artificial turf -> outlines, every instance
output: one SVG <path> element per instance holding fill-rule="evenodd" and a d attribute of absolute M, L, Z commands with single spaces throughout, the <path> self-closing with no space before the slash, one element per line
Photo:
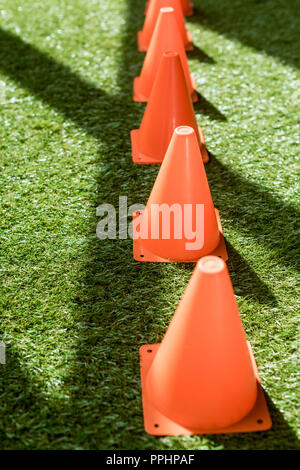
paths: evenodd
<path fill-rule="evenodd" d="M 267 432 L 230 435 L 155 438 L 146 434 L 143 429 L 138 350 L 141 345 L 161 340 L 193 269 L 193 265 L 137 263 L 132 258 L 132 240 L 99 240 L 96 236 L 96 207 L 103 202 L 117 205 L 119 195 L 128 196 L 128 204 L 145 203 L 158 171 L 158 166 L 136 166 L 131 161 L 130 130 L 138 127 L 146 105 L 132 102 L 132 81 L 139 73 L 144 55 L 137 52 L 136 32 L 143 24 L 144 0 L 53 0 L 49 2 L 6 0 L 1 6 L 0 55 L 1 145 L 1 322 L 0 339 L 6 343 L 6 365 L 0 363 L 0 448 L 5 449 L 293 449 L 297 447 L 297 371 L 299 367 L 297 325 L 297 214 L 296 155 L 299 120 L 299 19 L 296 0 L 195 0 L 196 14 L 186 20 L 197 49 L 188 54 L 191 71 L 196 78 L 201 99 L 195 106 L 198 122 L 202 125 L 212 158 L 206 169 L 215 205 L 220 211 L 229 253 L 228 265 L 247 337 L 252 343 L 273 421 L 273 429 Z"/>

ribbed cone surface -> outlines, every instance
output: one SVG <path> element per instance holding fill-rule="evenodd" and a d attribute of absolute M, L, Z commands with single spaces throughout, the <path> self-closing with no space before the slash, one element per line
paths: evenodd
<path fill-rule="evenodd" d="M 139 35 L 139 40 L 140 50 L 147 50 L 149 46 L 159 14 L 161 8 L 168 7 L 172 7 L 174 11 L 178 25 L 178 28 L 184 45 L 186 46 L 189 42 L 185 25 L 184 17 L 182 8 L 180 0 L 153 0 L 149 5 L 145 19 L 143 29 Z"/>
<path fill-rule="evenodd" d="M 151 91 L 160 62 L 164 52 L 172 50 L 176 50 L 180 57 L 185 75 L 190 95 L 193 91 L 193 88 L 189 69 L 182 39 L 177 22 L 174 10 L 173 8 L 162 8 L 160 11 L 149 47 L 143 65 L 139 79 L 138 92 L 149 99 Z"/>
<path fill-rule="evenodd" d="M 173 421 L 189 429 L 216 429 L 225 427 L 240 421 L 254 406 L 257 393 L 256 379 L 250 357 L 230 278 L 224 261 L 213 255 L 201 259 L 197 264 L 188 285 L 150 368 L 147 379 L 146 390 L 148 398 L 159 411 Z"/>
<path fill-rule="evenodd" d="M 186 125 L 194 128 L 200 146 L 200 139 L 199 132 L 190 95 L 187 86 L 180 58 L 176 51 L 168 51 L 163 54 L 148 103 L 141 124 L 138 135 L 138 148 L 139 152 L 152 158 L 158 162 L 162 162 L 166 152 L 175 128 L 181 125 Z"/>
<path fill-rule="evenodd" d="M 176 128 L 158 174 L 141 220 L 141 225 L 148 228 L 149 239 L 143 239 L 143 246 L 148 250 L 163 258 L 172 260 L 185 261 L 195 260 L 212 252 L 218 246 L 220 235 L 212 199 L 196 135 L 192 127 L 182 126 Z M 163 239 L 162 225 L 160 220 L 158 239 L 151 237 L 155 208 L 154 204 L 165 204 L 170 205 L 179 204 L 182 215 L 182 223 L 178 225 L 172 220 L 170 226 L 170 239 Z M 202 248 L 195 245 L 189 250 L 186 243 L 193 242 L 184 235 L 189 233 L 189 228 L 195 229 L 197 222 L 198 228 L 197 233 L 199 242 L 201 233 L 205 236 Z M 201 216 L 196 214 L 196 205 L 204 205 L 204 218 L 201 222 Z M 182 239 L 176 239 L 176 229 L 179 225 L 181 229 Z M 192 212 L 190 218 L 184 204 L 191 204 Z"/>

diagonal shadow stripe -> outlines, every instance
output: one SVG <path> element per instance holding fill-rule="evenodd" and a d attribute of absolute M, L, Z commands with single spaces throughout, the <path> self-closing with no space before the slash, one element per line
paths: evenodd
<path fill-rule="evenodd" d="M 96 111 L 103 103 L 107 106 L 117 106 L 116 97 L 111 97 L 103 90 L 95 86 L 72 71 L 70 67 L 58 62 L 32 45 L 24 42 L 19 36 L 0 28 L 0 70 L 7 75 L 19 85 L 32 93 L 48 105 L 60 112 L 67 118 L 96 138 L 101 138 L 101 125 Z"/>
<path fill-rule="evenodd" d="M 203 1 L 195 0 L 195 14 L 187 20 L 195 25 L 200 24 L 205 28 L 216 32 L 230 39 L 238 40 L 239 42 L 259 51 L 261 51 L 280 60 L 283 64 L 292 66 L 296 68 L 300 66 L 300 36 L 298 32 L 300 28 L 300 17 L 298 13 L 299 5 L 297 0 L 247 0 L 243 1 L 239 0 L 228 1 L 218 0 L 205 0 Z M 204 102 L 202 107 L 202 111 L 209 115 L 209 105 Z M 295 84 L 294 92 L 297 92 L 297 84 Z"/>
<path fill-rule="evenodd" d="M 188 20 L 195 24 L 201 24 L 205 27 L 215 31 L 218 33 L 237 40 L 242 43 L 279 59 L 284 64 L 299 68 L 300 64 L 299 49 L 300 51 L 300 39 L 299 30 L 300 26 L 299 5 L 298 0 L 217 0 L 195 0 L 195 15 Z"/>
<path fill-rule="evenodd" d="M 287 263 L 294 267 L 298 265 L 297 259 L 298 241 L 297 229 L 299 224 L 299 212 L 292 205 L 285 202 L 279 197 L 277 197 L 264 187 L 245 178 L 225 165 L 212 154 L 212 162 L 207 168 L 207 173 L 216 206 L 225 217 L 230 219 L 230 223 L 234 225 L 235 229 L 241 233 L 255 238 L 257 242 L 263 245 L 276 256 L 276 262 L 282 263 L 283 265 Z"/>
<path fill-rule="evenodd" d="M 20 410 L 19 392 L 27 387 L 27 393 L 24 402 L 24 409 L 32 421 L 40 414 L 40 405 L 44 408 L 41 432 L 50 440 L 45 442 L 45 447 L 54 440 L 70 445 L 74 429 L 81 438 L 79 444 L 92 448 L 124 448 L 129 431 L 132 441 L 132 448 L 158 445 L 156 439 L 144 435 L 142 425 L 139 382 L 139 369 L 137 355 L 137 342 L 144 343 L 153 335 L 165 329 L 160 322 L 158 312 L 163 312 L 165 300 L 159 281 L 175 267 L 140 265 L 132 262 L 130 240 L 118 243 L 108 240 L 102 249 L 93 240 L 82 255 L 86 260 L 88 274 L 72 300 L 76 307 L 76 317 L 81 324 L 80 330 L 76 331 L 78 336 L 77 359 L 73 363 L 65 384 L 71 391 L 70 403 L 55 405 L 55 399 L 36 402 L 37 392 L 23 370 L 17 370 L 19 358 L 12 356 L 12 369 L 16 368 L 11 383 L 21 376 L 20 385 L 13 390 L 17 398 L 5 413 L 10 417 Z M 140 64 L 134 64 L 132 71 L 127 73 L 132 56 L 128 52 L 135 42 L 133 31 L 137 23 L 136 1 L 129 0 L 122 47 L 123 57 L 119 70 L 119 83 L 123 84 L 125 97 L 111 96 L 81 78 L 70 69 L 46 56 L 10 33 L 4 33 L 5 45 L 11 47 L 10 57 L 4 55 L 0 68 L 13 79 L 98 139 L 102 140 L 119 155 L 130 152 L 129 129 L 137 124 L 136 112 L 141 106 L 132 104 L 131 97 L 133 77 Z M 105 197 L 108 190 L 113 187 L 113 203 L 128 178 L 130 190 L 140 195 L 141 187 L 146 185 L 145 196 L 151 187 L 157 169 L 141 168 L 128 172 L 129 160 L 112 158 L 111 153 L 107 152 L 101 159 L 103 172 L 99 185 L 99 202 Z M 111 119 L 118 121 L 115 143 L 109 140 L 102 128 L 105 121 Z M 82 412 L 87 406 L 94 418 L 96 424 L 85 434 Z M 236 191 L 241 191 L 238 180 L 226 202 L 215 198 L 220 208 L 229 211 Z M 283 422 L 286 439 L 290 446 L 295 445 L 295 436 L 288 424 Z M 50 415 L 55 417 L 55 434 L 48 433 L 47 419 Z M 253 284 L 258 291 L 260 281 L 249 273 L 249 289 Z M 263 444 L 272 449 L 274 437 L 268 434 Z M 253 447 L 262 447 L 260 436 L 253 436 Z M 251 196 L 255 197 L 261 190 L 258 186 L 252 189 Z M 147 281 L 155 275 L 156 285 L 147 285 Z M 102 366 L 107 362 L 110 366 L 109 375 Z M 25 430 L 17 430 L 20 441 Z M 131 423 L 136 423 L 137 412 L 139 427 L 133 427 Z M 226 440 L 228 447 L 232 445 L 231 436 Z M 108 275 L 104 270 L 108 264 L 111 270 Z M 264 292 L 273 300 L 267 287 Z M 76 101 L 68 99 L 76 93 Z M 66 435 L 65 422 L 70 424 Z M 99 104 L 103 106 L 99 119 Z M 240 265 L 241 261 L 235 256 L 236 264 Z M 127 279 L 126 292 L 122 287 Z M 38 431 L 34 441 L 39 441 Z M 226 181 L 230 187 L 230 177 Z M 46 71 L 49 77 L 44 79 Z M 217 166 L 219 172 L 223 169 Z"/>

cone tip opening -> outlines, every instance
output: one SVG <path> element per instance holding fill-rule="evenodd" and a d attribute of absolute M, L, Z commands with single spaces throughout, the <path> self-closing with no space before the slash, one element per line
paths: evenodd
<path fill-rule="evenodd" d="M 224 269 L 225 265 L 224 261 L 220 258 L 216 256 L 206 256 L 199 260 L 198 265 L 198 269 L 202 272 L 210 274 L 214 274 L 220 272 Z"/>
<path fill-rule="evenodd" d="M 164 7 L 160 9 L 160 12 L 163 13 L 167 13 L 174 12 L 174 8 L 172 7 Z"/>
<path fill-rule="evenodd" d="M 177 135 L 190 135 L 194 133 L 194 129 L 192 127 L 188 126 L 180 126 L 176 128 L 175 131 Z"/>

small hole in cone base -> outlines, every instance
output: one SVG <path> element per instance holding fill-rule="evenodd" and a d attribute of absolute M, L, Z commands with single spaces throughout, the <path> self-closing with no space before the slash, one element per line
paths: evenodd
<path fill-rule="evenodd" d="M 157 428 L 159 427 L 159 424 L 154 424 L 154 427 Z"/>
<path fill-rule="evenodd" d="M 169 13 L 174 11 L 174 8 L 170 7 L 164 7 L 160 9 L 161 10 L 159 11 L 164 13 L 169 12 Z"/>
<path fill-rule="evenodd" d="M 262 424 L 263 422 L 263 420 L 262 419 L 258 419 L 257 422 L 258 424 Z"/>
<path fill-rule="evenodd" d="M 146 351 L 149 353 L 152 353 L 152 350 L 150 349 Z"/>
<path fill-rule="evenodd" d="M 143 253 L 142 255 L 141 253 L 140 257 L 144 257 Z"/>

